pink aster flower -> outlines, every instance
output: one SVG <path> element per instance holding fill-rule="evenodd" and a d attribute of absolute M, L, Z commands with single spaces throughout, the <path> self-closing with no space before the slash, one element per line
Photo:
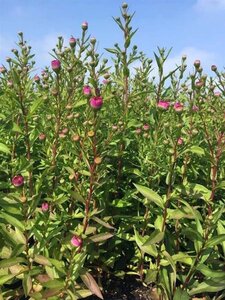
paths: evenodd
<path fill-rule="evenodd" d="M 179 137 L 177 141 L 178 146 L 179 145 L 182 145 L 183 143 L 183 138 L 181 137 Z"/>
<path fill-rule="evenodd" d="M 76 44 L 76 40 L 73 36 L 69 39 L 69 43 L 72 49 L 73 48 L 74 48 Z"/>
<path fill-rule="evenodd" d="M 71 238 L 71 244 L 75 247 L 81 247 L 82 245 L 82 240 L 79 236 L 75 235 Z"/>
<path fill-rule="evenodd" d="M 166 110 L 169 108 L 170 104 L 170 102 L 161 100 L 159 100 L 159 102 L 157 104 L 158 107 L 163 109 Z"/>
<path fill-rule="evenodd" d="M 60 61 L 56 59 L 57 60 L 53 60 L 51 63 L 52 70 L 56 72 L 56 73 L 60 71 L 61 66 L 61 62 Z"/>
<path fill-rule="evenodd" d="M 82 24 L 82 28 L 83 30 L 87 30 L 88 28 L 88 22 L 86 21 L 85 20 Z"/>
<path fill-rule="evenodd" d="M 93 109 L 97 110 L 101 108 L 103 104 L 103 100 L 102 97 L 98 96 L 99 97 L 94 97 L 90 99 L 90 105 Z"/>
<path fill-rule="evenodd" d="M 46 202 L 42 203 L 42 204 L 41 208 L 43 212 L 47 212 L 49 209 L 49 204 Z"/>
<path fill-rule="evenodd" d="M 83 87 L 83 94 L 89 96 L 91 93 L 91 87 L 87 85 Z"/>
<path fill-rule="evenodd" d="M 24 183 L 24 177 L 21 175 L 17 175 L 12 178 L 12 183 L 15 187 L 19 187 L 23 185 Z"/>
<path fill-rule="evenodd" d="M 177 112 L 181 112 L 182 111 L 184 107 L 183 104 L 182 104 L 178 102 L 177 101 L 174 105 L 174 110 Z"/>

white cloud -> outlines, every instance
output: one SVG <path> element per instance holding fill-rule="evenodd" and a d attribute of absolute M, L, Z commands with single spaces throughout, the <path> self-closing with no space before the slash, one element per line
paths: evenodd
<path fill-rule="evenodd" d="M 203 11 L 212 12 L 223 10 L 225 10 L 225 0 L 197 0 L 196 4 L 194 6 L 195 9 L 201 12 Z"/>

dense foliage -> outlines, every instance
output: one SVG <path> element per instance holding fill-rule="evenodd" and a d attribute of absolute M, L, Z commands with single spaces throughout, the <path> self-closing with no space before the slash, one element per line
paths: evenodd
<path fill-rule="evenodd" d="M 13 55 L 0 70 L 0 166 L 0 299 L 81 299 L 93 293 L 102 299 L 101 278 L 113 275 L 122 277 L 126 274 L 139 277 L 143 282 L 157 288 L 158 299 L 189 299 L 196 295 L 204 295 L 218 300 L 225 297 L 225 276 L 224 267 L 225 245 L 225 220 L 224 215 L 225 183 L 225 75 L 212 66 L 215 77 L 204 76 L 200 60 L 195 60 L 192 74 L 186 74 L 186 57 L 182 57 L 180 65 L 168 74 L 164 74 L 164 65 L 170 51 L 159 49 L 154 55 L 154 60 L 149 59 L 132 44 L 133 30 L 127 5 L 123 4 L 120 18 L 114 19 L 124 35 L 124 44 L 105 49 L 112 55 L 113 67 L 96 52 L 96 39 L 88 37 L 88 23 L 83 22 L 81 39 L 70 37 L 69 46 L 64 47 L 64 38 L 59 36 L 56 48 L 52 51 L 53 60 L 50 67 L 45 68 L 40 75 L 34 75 L 34 55 L 24 39 L 23 33 L 19 33 L 18 48 L 12 50 Z M 152 78 L 151 73 L 155 61 L 159 78 Z"/>

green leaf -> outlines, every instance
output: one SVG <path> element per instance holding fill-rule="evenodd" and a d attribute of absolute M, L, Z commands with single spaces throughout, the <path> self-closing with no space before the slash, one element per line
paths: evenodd
<path fill-rule="evenodd" d="M 8 222 L 8 223 L 21 230 L 22 231 L 26 230 L 25 229 L 25 227 L 22 222 L 17 219 L 16 218 L 12 216 L 7 214 L 8 213 L 2 212 L 0 214 L 0 218 L 2 218 Z"/>
<path fill-rule="evenodd" d="M 8 274 L 10 275 L 6 275 L 0 276 L 0 286 L 4 284 L 9 281 L 17 275 L 18 274 Z"/>
<path fill-rule="evenodd" d="M 40 98 L 36 99 L 32 104 L 29 111 L 28 117 L 31 117 L 41 105 L 43 102 L 43 100 L 41 96 Z"/>
<path fill-rule="evenodd" d="M 143 252 L 148 254 L 154 257 L 157 257 L 158 254 L 157 249 L 155 245 L 150 245 L 144 246 L 145 243 L 149 237 L 144 237 L 140 236 L 136 229 L 134 227 L 135 239 L 135 240 L 138 246 Z"/>
<path fill-rule="evenodd" d="M 198 265 L 196 269 L 199 271 L 208 278 L 221 278 L 221 280 L 225 280 L 225 272 L 223 271 L 219 271 L 210 269 L 209 267 L 203 264 L 199 264 L 201 265 Z"/>
<path fill-rule="evenodd" d="M 190 298 L 190 297 L 187 291 L 185 290 L 183 290 L 179 287 L 178 287 L 175 292 L 174 295 L 173 300 L 189 300 Z"/>
<path fill-rule="evenodd" d="M 44 282 L 41 284 L 45 287 L 52 289 L 54 288 L 55 289 L 60 289 L 64 287 L 64 282 L 63 280 L 53 279 L 54 280 L 50 280 L 46 282 Z"/>
<path fill-rule="evenodd" d="M 201 156 L 204 155 L 205 155 L 205 150 L 202 148 L 198 146 L 191 146 L 190 148 L 186 149 L 183 153 L 187 152 L 191 152 Z"/>
<path fill-rule="evenodd" d="M 11 154 L 11 150 L 7 147 L 9 146 L 4 145 L 6 144 L 0 143 L 0 152 L 6 153 L 7 154 Z"/>
<path fill-rule="evenodd" d="M 25 294 L 25 296 L 28 296 L 32 288 L 32 280 L 30 275 L 26 273 L 25 275 L 24 273 L 24 279 L 23 277 L 22 283 Z"/>
<path fill-rule="evenodd" d="M 219 235 L 214 237 L 207 241 L 206 245 L 205 246 L 206 248 L 211 247 L 213 247 L 218 244 L 223 244 L 221 243 L 225 241 L 225 234 L 221 234 Z"/>
<path fill-rule="evenodd" d="M 35 255 L 34 258 L 33 258 L 36 263 L 43 265 L 51 266 L 52 264 L 49 260 L 49 259 L 41 255 Z"/>
<path fill-rule="evenodd" d="M 161 208 L 164 208 L 163 200 L 157 193 L 150 189 L 141 185 L 135 184 L 134 184 L 138 191 L 151 202 L 155 202 L 154 203 Z"/>
<path fill-rule="evenodd" d="M 19 263 L 23 263 L 21 262 L 25 263 L 27 261 L 24 258 L 20 257 L 14 257 L 16 258 L 12 258 L 1 260 L 0 263 L 0 268 L 7 268 L 11 266 L 13 266 Z"/>
<path fill-rule="evenodd" d="M 98 285 L 92 275 L 88 272 L 85 273 L 80 275 L 81 278 L 84 283 L 91 292 L 98 297 L 98 298 L 103 299 L 103 297 L 100 289 Z"/>
<path fill-rule="evenodd" d="M 144 246 L 146 246 L 158 243 L 159 242 L 164 238 L 164 232 L 159 231 L 161 230 L 156 229 L 150 236 L 147 240 L 143 245 Z"/>
<path fill-rule="evenodd" d="M 210 279 L 198 284 L 199 285 L 195 288 L 191 289 L 191 291 L 189 291 L 189 295 L 193 295 L 208 292 L 218 292 L 225 289 L 225 281 L 216 282 Z"/>
<path fill-rule="evenodd" d="M 93 242 L 101 242 L 106 240 L 114 236 L 112 235 L 114 234 L 108 233 L 102 233 L 89 237 L 89 241 L 90 240 Z"/>

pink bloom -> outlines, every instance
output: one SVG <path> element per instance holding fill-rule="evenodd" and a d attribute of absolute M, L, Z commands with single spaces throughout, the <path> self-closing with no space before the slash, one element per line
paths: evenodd
<path fill-rule="evenodd" d="M 139 135 L 141 132 L 142 131 L 141 128 L 137 128 L 136 130 L 136 134 Z"/>
<path fill-rule="evenodd" d="M 71 238 L 71 244 L 76 247 L 81 247 L 82 243 L 82 240 L 79 236 L 75 235 Z"/>
<path fill-rule="evenodd" d="M 38 137 L 40 141 L 42 141 L 46 139 L 46 135 L 44 133 L 40 133 Z"/>
<path fill-rule="evenodd" d="M 184 106 L 182 106 L 184 105 L 178 102 L 177 101 L 174 105 L 174 110 L 177 112 L 181 112 L 182 111 Z"/>
<path fill-rule="evenodd" d="M 91 87 L 87 85 L 83 87 L 83 94 L 86 95 L 90 95 L 91 93 Z"/>
<path fill-rule="evenodd" d="M 144 124 L 143 127 L 144 131 L 148 131 L 150 127 L 148 124 Z"/>
<path fill-rule="evenodd" d="M 76 39 L 73 37 L 72 36 L 69 40 L 69 45 L 70 43 L 71 48 L 74 48 L 76 44 Z"/>
<path fill-rule="evenodd" d="M 19 187 L 23 185 L 24 183 L 24 177 L 21 175 L 17 175 L 12 178 L 12 183 L 15 187 Z"/>
<path fill-rule="evenodd" d="M 49 209 L 49 204 L 46 202 L 42 203 L 42 204 L 41 208 L 43 212 L 47 212 Z"/>
<path fill-rule="evenodd" d="M 59 72 L 59 71 L 61 67 L 61 62 L 60 61 L 56 59 L 57 60 L 53 60 L 51 63 L 52 70 L 56 72 L 56 73 Z"/>
<path fill-rule="evenodd" d="M 199 107 L 195 105 L 192 106 L 192 111 L 196 111 L 195 112 L 199 110 Z"/>
<path fill-rule="evenodd" d="M 216 97 L 220 97 L 221 95 L 222 94 L 218 91 L 214 93 L 215 98 Z"/>
<path fill-rule="evenodd" d="M 163 109 L 166 110 L 169 108 L 170 104 L 170 102 L 161 100 L 159 100 L 159 102 L 157 104 L 158 107 Z"/>
<path fill-rule="evenodd" d="M 0 69 L 0 73 L 4 74 L 5 72 L 6 74 L 6 70 L 5 67 L 1 66 Z"/>
<path fill-rule="evenodd" d="M 199 80 L 200 81 L 195 82 L 195 86 L 198 88 L 201 88 L 203 85 L 204 84 L 203 81 Z"/>
<path fill-rule="evenodd" d="M 40 83 L 40 77 L 37 75 L 34 76 L 34 81 L 38 83 L 39 81 Z"/>
<path fill-rule="evenodd" d="M 87 30 L 88 28 L 88 22 L 86 21 L 85 20 L 82 24 L 82 28 L 83 30 Z"/>
<path fill-rule="evenodd" d="M 101 108 L 103 104 L 103 100 L 102 97 L 98 96 L 100 97 L 94 97 L 90 99 L 90 105 L 92 108 L 97 110 Z"/>
<path fill-rule="evenodd" d="M 182 145 L 183 143 L 183 138 L 181 137 L 179 137 L 177 141 L 178 146 L 179 145 Z"/>

